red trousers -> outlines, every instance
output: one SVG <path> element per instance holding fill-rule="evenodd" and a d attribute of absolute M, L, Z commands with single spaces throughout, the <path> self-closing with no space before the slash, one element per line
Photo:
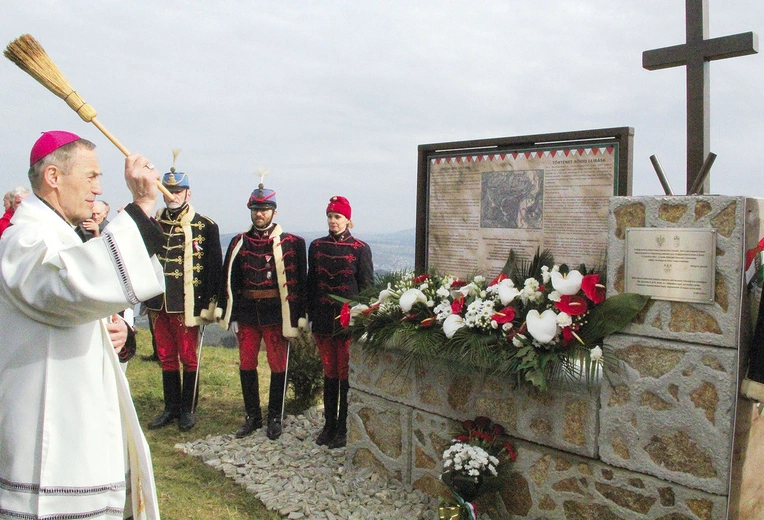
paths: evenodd
<path fill-rule="evenodd" d="M 347 380 L 349 376 L 349 346 L 351 339 L 346 337 L 336 336 L 329 334 L 313 334 L 322 360 L 324 375 L 329 378 Z"/>
<path fill-rule="evenodd" d="M 239 323 L 237 335 L 240 357 L 240 370 L 256 370 L 258 366 L 258 356 L 262 339 L 265 343 L 268 363 L 272 373 L 282 373 L 286 371 L 288 351 L 288 340 L 283 336 L 281 323 L 265 326 L 258 326 Z"/>
<path fill-rule="evenodd" d="M 199 326 L 189 327 L 185 326 L 183 313 L 169 313 L 163 311 L 150 311 L 150 316 L 154 337 L 157 347 L 157 354 L 163 371 L 178 371 L 182 362 L 184 372 L 193 372 L 197 370 L 198 361 L 197 354 Z"/>

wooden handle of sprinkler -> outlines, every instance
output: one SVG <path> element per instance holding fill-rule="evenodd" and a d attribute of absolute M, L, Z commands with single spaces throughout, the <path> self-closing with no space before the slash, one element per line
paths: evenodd
<path fill-rule="evenodd" d="M 90 120 L 103 134 L 108 139 L 126 156 L 130 155 L 129 150 L 107 129 L 99 122 L 95 116 Z M 174 197 L 161 182 L 157 178 L 156 183 L 157 187 L 164 195 L 170 199 L 174 199 Z"/>

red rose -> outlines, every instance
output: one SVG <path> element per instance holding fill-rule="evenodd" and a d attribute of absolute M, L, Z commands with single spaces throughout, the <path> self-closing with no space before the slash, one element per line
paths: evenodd
<path fill-rule="evenodd" d="M 471 433 L 473 434 L 471 435 L 489 443 L 491 443 L 495 440 L 493 436 L 489 434 L 485 433 L 481 431 L 475 431 Z"/>
<path fill-rule="evenodd" d="M 582 284 L 582 289 L 587 298 L 595 304 L 598 304 L 605 300 L 606 288 L 599 283 L 599 274 L 591 274 L 583 277 Z"/>
<path fill-rule="evenodd" d="M 430 278 L 429 274 L 424 274 L 414 278 L 412 281 L 413 284 L 417 284 L 418 285 L 423 283 Z"/>
<path fill-rule="evenodd" d="M 479 430 L 484 431 L 488 429 L 491 424 L 491 420 L 487 417 L 483 416 L 478 416 L 475 418 L 475 422 Z"/>
<path fill-rule="evenodd" d="M 582 297 L 574 295 L 572 296 L 566 295 L 562 295 L 560 301 L 555 303 L 555 307 L 559 310 L 571 316 L 575 316 L 587 313 L 588 307 L 586 300 Z"/>
<path fill-rule="evenodd" d="M 460 435 L 455 438 L 454 441 L 459 442 L 468 442 L 470 438 L 469 436 L 465 435 Z"/>
<path fill-rule="evenodd" d="M 505 434 L 505 430 L 503 426 L 497 423 L 494 423 L 491 433 L 495 436 L 500 436 Z"/>
<path fill-rule="evenodd" d="M 504 446 L 504 447 L 507 451 L 509 457 L 512 462 L 516 462 L 517 455 L 516 451 L 513 446 L 509 443 L 505 441 Z"/>
<path fill-rule="evenodd" d="M 463 429 L 470 432 L 474 430 L 476 426 L 474 421 L 470 420 L 467 420 L 463 422 Z"/>
<path fill-rule="evenodd" d="M 347 328 L 350 323 L 350 307 L 349 302 L 345 302 L 340 312 L 339 318 L 340 324 L 343 328 Z"/>

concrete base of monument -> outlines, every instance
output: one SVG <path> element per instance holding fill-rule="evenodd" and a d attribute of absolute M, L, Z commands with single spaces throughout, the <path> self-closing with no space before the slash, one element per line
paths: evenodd
<path fill-rule="evenodd" d="M 600 408 L 601 388 L 559 388 L 540 393 L 527 387 L 516 388 L 504 381 L 475 375 L 439 362 L 429 364 L 421 378 L 400 371 L 395 350 L 372 357 L 365 356 L 358 345 L 352 345 L 352 361 L 348 452 L 346 462 L 350 467 L 369 467 L 434 496 L 448 496 L 448 490 L 440 481 L 441 457 L 454 435 L 460 433 L 460 420 L 486 415 L 506 428 L 518 452 L 517 460 L 506 473 L 501 491 L 479 499 L 478 509 L 489 513 L 492 518 L 709 518 L 725 518 L 728 497 L 685 486 L 647 474 L 603 462 L 599 457 Z"/>

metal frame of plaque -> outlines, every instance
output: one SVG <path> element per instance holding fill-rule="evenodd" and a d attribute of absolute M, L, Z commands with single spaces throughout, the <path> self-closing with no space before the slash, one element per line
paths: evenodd
<path fill-rule="evenodd" d="M 647 295 L 655 299 L 706 304 L 713 304 L 715 296 L 716 248 L 716 230 L 704 228 L 625 228 L 624 291 Z"/>
<path fill-rule="evenodd" d="M 558 263 L 578 264 L 583 262 L 592 267 L 602 267 L 607 247 L 609 196 L 631 194 L 632 155 L 634 131 L 631 127 L 614 128 L 418 145 L 417 209 L 415 271 L 421 273 L 433 268 L 459 277 L 475 271 L 491 277 L 503 266 L 510 248 L 522 259 L 530 259 L 537 248 L 550 249 Z"/>

